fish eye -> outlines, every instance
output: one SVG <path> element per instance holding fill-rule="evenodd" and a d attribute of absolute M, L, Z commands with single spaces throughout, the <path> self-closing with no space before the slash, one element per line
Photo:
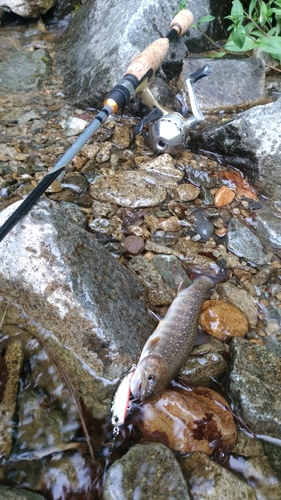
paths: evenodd
<path fill-rule="evenodd" d="M 155 376 L 151 374 L 147 376 L 147 381 L 153 383 L 155 380 Z"/>

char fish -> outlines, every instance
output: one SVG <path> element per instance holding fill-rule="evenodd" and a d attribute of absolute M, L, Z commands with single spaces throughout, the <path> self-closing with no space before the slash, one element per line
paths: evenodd
<path fill-rule="evenodd" d="M 139 399 L 144 402 L 155 400 L 169 384 L 172 379 L 178 374 L 182 365 L 188 357 L 193 347 L 197 333 L 198 322 L 201 309 L 209 291 L 217 282 L 224 281 L 227 277 L 228 273 L 226 269 L 221 269 L 214 263 L 208 272 L 203 275 L 199 275 L 188 288 L 179 289 L 177 296 L 172 303 L 167 312 L 163 320 L 160 321 L 156 329 L 149 338 L 144 346 L 130 386 L 133 397 Z"/>

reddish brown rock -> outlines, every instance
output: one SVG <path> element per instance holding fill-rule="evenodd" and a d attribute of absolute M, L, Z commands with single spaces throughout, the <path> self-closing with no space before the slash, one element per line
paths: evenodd
<path fill-rule="evenodd" d="M 126 237 L 123 243 L 124 246 L 126 250 L 130 253 L 134 255 L 136 255 L 141 252 L 144 248 L 144 242 L 143 238 L 135 235 L 131 235 L 131 236 Z"/>
<path fill-rule="evenodd" d="M 221 186 L 223 187 L 219 188 L 215 195 L 214 203 L 216 207 L 221 208 L 227 205 L 233 201 L 235 197 L 235 192 L 231 189 L 226 186 Z"/>
<path fill-rule="evenodd" d="M 201 314 L 200 313 L 199 322 L 200 326 L 211 335 L 222 341 L 226 341 L 233 337 L 243 337 L 248 331 L 248 323 L 247 319 L 237 307 L 220 300 L 209 300 L 204 302 Z"/>
<path fill-rule="evenodd" d="M 168 389 L 163 392 L 161 398 L 154 403 L 146 403 L 140 408 L 141 416 L 141 423 L 139 424 L 142 432 L 144 441 L 160 442 L 179 452 L 186 453 L 197 451 L 201 451 L 209 455 L 213 453 L 214 449 L 220 448 L 232 447 L 236 441 L 237 433 L 233 418 L 228 405 L 222 396 L 208 388 L 198 386 L 187 390 L 178 388 Z"/>

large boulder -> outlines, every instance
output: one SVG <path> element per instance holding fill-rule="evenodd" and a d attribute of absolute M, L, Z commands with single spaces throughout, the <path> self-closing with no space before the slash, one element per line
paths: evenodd
<path fill-rule="evenodd" d="M 86 231 L 70 222 L 66 213 L 53 202 L 42 198 L 24 219 L 16 225 L 0 244 L 0 295 L 7 297 L 22 307 L 29 316 L 56 337 L 56 342 L 49 336 L 50 346 L 72 377 L 79 394 L 90 409 L 95 417 L 102 417 L 108 412 L 114 385 L 113 381 L 127 368 L 132 365 L 132 357 L 136 360 L 147 338 L 156 325 L 148 313 L 146 288 L 100 244 Z M 1 225 L 21 202 L 17 202 L 1 212 L 0 221 Z"/>
<path fill-rule="evenodd" d="M 241 113 L 237 117 L 222 125 L 216 125 L 211 127 L 207 127 L 200 132 L 198 130 L 193 133 L 189 144 L 192 149 L 198 149 L 210 151 L 220 155 L 224 161 L 242 170 L 256 187 L 267 196 L 274 199 L 280 199 L 281 193 L 281 168 L 280 170 L 281 156 L 280 125 L 281 117 L 281 98 L 276 101 L 265 105 L 260 105 Z"/>
<path fill-rule="evenodd" d="M 24 18 L 36 18 L 45 13 L 52 7 L 53 7 L 57 0 L 0 0 L 0 8 L 3 8 L 5 10 L 9 10 L 18 15 Z"/>

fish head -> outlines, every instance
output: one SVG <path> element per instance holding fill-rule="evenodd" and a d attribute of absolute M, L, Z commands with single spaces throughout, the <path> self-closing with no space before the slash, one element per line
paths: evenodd
<path fill-rule="evenodd" d="M 150 354 L 141 360 L 137 366 L 131 382 L 130 388 L 134 398 L 139 399 L 143 402 L 152 401 L 156 399 L 160 395 L 170 382 L 169 371 L 168 367 L 161 355 L 155 354 Z"/>

